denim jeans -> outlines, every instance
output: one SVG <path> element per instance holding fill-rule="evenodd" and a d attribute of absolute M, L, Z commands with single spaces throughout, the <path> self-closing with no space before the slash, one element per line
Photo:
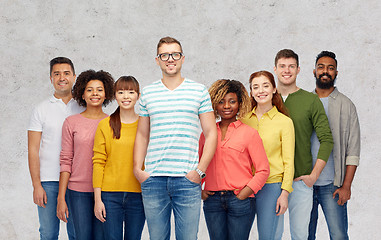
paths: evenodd
<path fill-rule="evenodd" d="M 339 198 L 338 193 L 334 198 L 332 197 L 334 192 L 337 188 L 333 184 L 329 184 L 324 186 L 314 186 L 313 199 L 313 207 L 311 213 L 309 228 L 309 240 L 314 240 L 316 232 L 318 217 L 318 208 L 319 204 L 321 205 L 325 218 L 326 219 L 331 240 L 335 240 L 338 239 L 342 240 L 349 239 L 347 232 L 348 230 L 347 207 L 346 203 L 342 206 L 338 205 L 337 202 Z"/>
<path fill-rule="evenodd" d="M 298 181 L 293 181 L 293 192 L 289 196 L 289 216 L 291 239 L 294 240 L 306 240 L 308 237 L 308 230 L 310 218 L 310 214 L 312 209 L 313 191 L 313 188 L 308 187 L 302 180 Z M 279 240 L 282 239 L 282 236 L 284 228 L 284 215 L 280 215 L 275 239 Z"/>
<path fill-rule="evenodd" d="M 258 230 L 259 240 L 271 240 L 275 238 L 275 233 L 278 225 L 279 217 L 280 216 L 276 216 L 276 204 L 282 190 L 281 187 L 281 182 L 277 183 L 269 183 L 265 184 L 261 190 L 255 195 L 257 220 L 257 226 Z"/>
<path fill-rule="evenodd" d="M 152 240 L 163 240 L 170 239 L 170 220 L 172 208 L 175 219 L 175 235 L 177 240 L 193 240 L 197 239 L 201 204 L 201 185 L 193 182 L 184 177 L 151 176 L 141 184 L 144 207 L 150 238 Z"/>
<path fill-rule="evenodd" d="M 104 229 L 105 239 L 110 240 L 123 240 L 123 222 L 124 224 L 124 240 L 136 240 L 141 239 L 141 236 L 145 221 L 145 217 L 144 210 L 141 193 L 131 192 L 102 192 L 101 196 L 106 210 L 106 220 L 103 225 L 104 225 Z"/>
<path fill-rule="evenodd" d="M 75 191 L 68 189 L 67 192 L 69 200 L 69 205 L 71 210 L 68 215 L 72 217 L 76 235 L 76 240 L 104 240 L 103 228 L 103 224 L 95 217 L 94 212 L 94 192 L 81 192 Z"/>
<path fill-rule="evenodd" d="M 255 215 L 255 202 L 254 198 L 248 198 L 244 200 L 241 200 L 237 198 L 233 191 L 216 191 L 214 195 L 210 195 L 204 202 L 203 208 L 210 239 L 213 240 L 246 240 L 248 239 Z"/>
<path fill-rule="evenodd" d="M 45 208 L 38 206 L 38 211 L 40 227 L 39 229 L 40 235 L 40 240 L 57 240 L 59 235 L 60 221 L 57 216 L 57 201 L 59 186 L 59 181 L 48 181 L 44 182 L 40 182 L 45 191 L 47 196 L 47 204 L 45 204 Z M 69 240 L 75 240 L 74 225 L 73 227 L 72 217 L 68 218 L 67 231 Z"/>

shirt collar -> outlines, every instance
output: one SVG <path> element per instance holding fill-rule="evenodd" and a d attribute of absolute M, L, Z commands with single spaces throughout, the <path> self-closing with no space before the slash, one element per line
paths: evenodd
<path fill-rule="evenodd" d="M 333 91 L 329 96 L 329 97 L 333 97 L 331 98 L 336 99 L 337 95 L 338 97 L 339 92 L 336 86 Z"/>
<path fill-rule="evenodd" d="M 54 94 L 50 96 L 49 101 L 53 103 L 60 102 L 65 103 L 61 100 L 63 99 L 59 99 L 54 96 Z M 75 98 L 71 98 L 68 103 L 68 104 L 76 100 L 73 99 Z"/>
<path fill-rule="evenodd" d="M 272 109 L 271 109 L 267 112 L 264 114 L 262 115 L 268 115 L 270 119 L 274 119 L 273 118 L 278 112 L 277 108 L 275 107 L 277 106 L 273 106 Z M 253 109 L 250 114 L 249 119 L 251 116 L 255 116 L 256 118 L 256 112 L 255 114 L 256 108 L 255 106 Z"/>
<path fill-rule="evenodd" d="M 50 102 L 55 103 L 53 102 L 57 102 L 61 100 L 62 102 L 62 100 L 57 98 L 53 95 L 51 95 L 50 100 L 49 98 Z"/>
<path fill-rule="evenodd" d="M 238 128 L 239 126 L 243 124 L 240 120 L 236 119 L 238 120 L 234 122 L 229 125 L 229 126 L 233 126 L 234 128 Z M 220 122 L 217 122 L 217 128 L 220 128 Z"/>
<path fill-rule="evenodd" d="M 275 106 L 274 105 L 273 108 L 266 113 L 265 113 L 266 115 L 267 113 L 270 118 L 271 120 L 278 112 L 277 108 Z"/>
<path fill-rule="evenodd" d="M 338 97 L 339 92 L 336 86 L 333 91 L 333 93 L 332 91 L 328 97 L 330 97 L 334 99 L 336 99 L 337 95 Z M 312 93 L 317 94 L 316 91 L 316 87 L 312 92 Z"/>

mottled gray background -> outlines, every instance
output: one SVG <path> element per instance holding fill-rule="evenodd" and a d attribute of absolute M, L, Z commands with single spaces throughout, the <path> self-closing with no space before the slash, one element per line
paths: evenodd
<path fill-rule="evenodd" d="M 27 146 L 26 131 L 32 108 L 52 93 L 49 77 L 49 60 L 57 56 L 67 56 L 73 60 L 77 73 L 91 68 L 96 70 L 103 69 L 110 72 L 116 78 L 122 75 L 134 75 L 144 86 L 161 77 L 161 73 L 154 60 L 157 42 L 161 37 L 169 35 L 181 40 L 186 57 L 182 75 L 203 83 L 208 87 L 219 78 L 239 79 L 247 84 L 249 75 L 255 71 L 264 69 L 272 71 L 274 55 L 282 48 L 291 48 L 299 54 L 301 69 L 297 82 L 300 87 L 310 90 L 314 87 L 313 69 L 315 57 L 321 50 L 331 50 L 337 54 L 339 75 L 337 81 L 338 88 L 353 100 L 357 107 L 362 131 L 362 146 L 361 163 L 352 186 L 352 198 L 348 204 L 349 220 L 349 234 L 352 239 L 377 239 L 381 234 L 379 209 L 377 205 L 381 198 L 380 187 L 380 133 L 380 85 L 378 81 L 381 71 L 378 65 L 381 59 L 380 0 L 359 1 L 327 0 L 306 1 L 302 0 L 284 1 L 220 1 L 216 0 L 172 1 L 157 0 L 145 1 L 86 1 L 0 0 L 0 92 L 1 96 L 0 113 L 0 162 L 0 239 L 38 239 L 38 220 L 36 207 L 33 203 L 31 183 L 27 163 Z M 208 239 L 205 222 L 202 214 L 200 224 L 199 239 Z M 318 239 L 328 239 L 325 223 L 319 222 Z M 256 228 L 254 224 L 251 239 L 257 239 Z M 113 111 L 115 106 L 109 106 L 107 112 Z M 143 239 L 148 239 L 146 228 Z M 60 239 L 66 239 L 66 234 L 61 234 Z M 290 238 L 286 229 L 285 240 Z"/>

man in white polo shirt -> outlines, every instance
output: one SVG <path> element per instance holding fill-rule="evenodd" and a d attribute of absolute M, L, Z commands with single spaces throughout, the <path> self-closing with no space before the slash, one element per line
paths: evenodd
<path fill-rule="evenodd" d="M 50 60 L 50 79 L 55 91 L 52 96 L 39 104 L 34 110 L 31 117 L 28 132 L 28 156 L 29 166 L 33 187 L 33 198 L 34 202 L 38 207 L 38 211 L 40 226 L 39 230 L 40 234 L 40 239 L 58 239 L 60 222 L 56 215 L 56 211 L 59 181 L 60 167 L 59 159 L 61 147 L 62 124 L 66 117 L 82 112 L 84 109 L 77 104 L 72 98 L 72 87 L 75 81 L 76 76 L 73 64 L 70 59 L 63 57 L 58 57 Z M 68 235 L 70 240 L 75 239 L 75 232 L 70 220 L 67 226 Z"/>

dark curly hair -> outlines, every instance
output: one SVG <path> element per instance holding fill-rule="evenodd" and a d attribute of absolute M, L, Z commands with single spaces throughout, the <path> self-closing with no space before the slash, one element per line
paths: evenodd
<path fill-rule="evenodd" d="M 86 102 L 82 97 L 85 91 L 88 82 L 92 80 L 98 80 L 102 82 L 104 86 L 105 92 L 105 99 L 102 105 L 105 106 L 111 102 L 113 100 L 114 96 L 113 88 L 114 84 L 114 80 L 110 73 L 107 72 L 102 70 L 96 72 L 96 71 L 92 70 L 88 70 L 83 72 L 78 76 L 75 84 L 72 91 L 73 99 L 77 101 L 80 106 L 82 106 L 86 107 Z"/>
<path fill-rule="evenodd" d="M 218 115 L 217 108 L 218 103 L 224 98 L 226 94 L 230 93 L 234 93 L 237 95 L 239 106 L 239 111 L 236 115 L 240 118 L 246 115 L 251 109 L 250 98 L 243 84 L 237 80 L 221 79 L 213 83 L 211 87 L 209 88 L 209 92 L 211 99 L 212 106 L 214 110 L 214 115 L 217 120 L 220 116 Z"/>

